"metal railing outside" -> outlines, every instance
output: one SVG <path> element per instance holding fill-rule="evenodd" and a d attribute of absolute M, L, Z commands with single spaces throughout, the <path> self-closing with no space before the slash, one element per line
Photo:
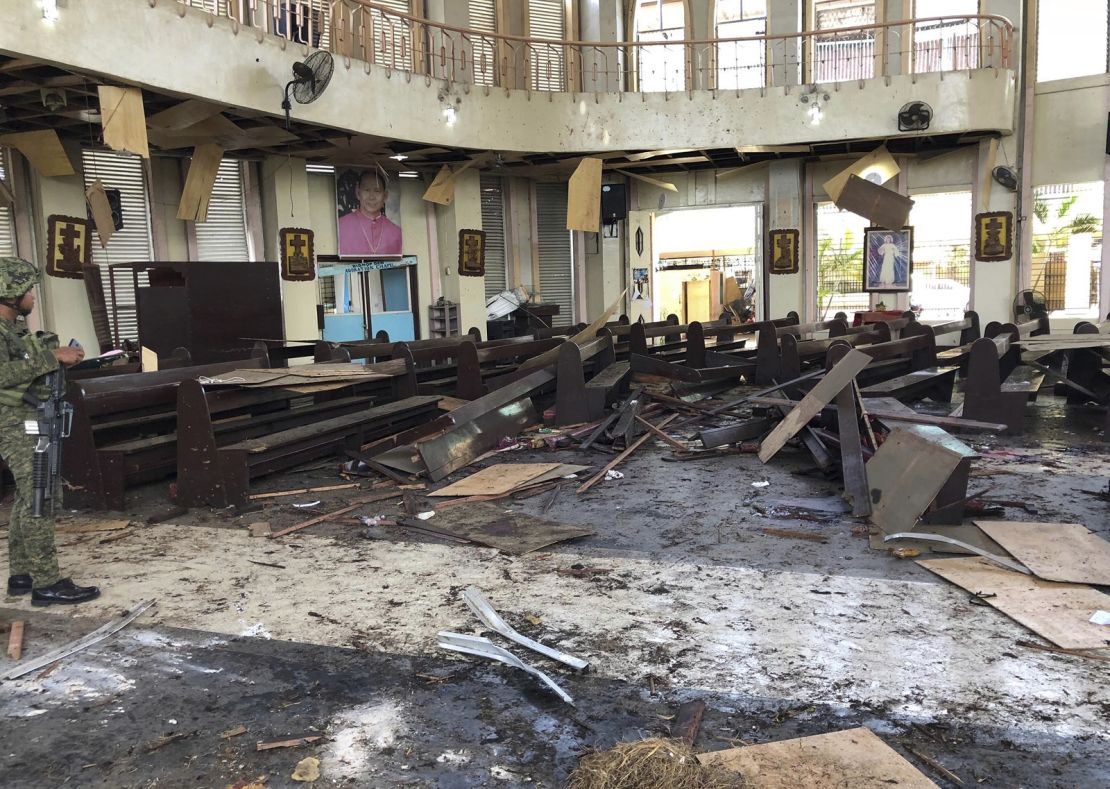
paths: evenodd
<path fill-rule="evenodd" d="M 351 68 L 353 60 L 446 81 L 550 92 L 686 91 L 706 89 L 733 90 L 868 79 L 887 75 L 1014 67 L 1014 27 L 1005 17 L 989 15 L 920 18 L 830 30 L 719 39 L 605 42 L 561 41 L 491 33 L 446 25 L 395 11 L 364 0 L 178 0 L 180 4 L 234 20 L 234 24 L 307 46 L 331 50 Z"/>

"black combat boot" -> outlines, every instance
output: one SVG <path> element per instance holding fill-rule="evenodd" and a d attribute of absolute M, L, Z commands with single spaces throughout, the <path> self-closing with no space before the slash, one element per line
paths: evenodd
<path fill-rule="evenodd" d="M 27 574 L 9 576 L 7 588 L 8 595 L 16 596 L 25 594 L 32 591 L 32 576 Z"/>
<path fill-rule="evenodd" d="M 81 587 L 74 584 L 70 578 L 64 578 L 47 587 L 37 588 L 32 591 L 32 605 L 43 606 L 54 604 L 73 604 L 85 602 L 99 597 L 100 591 L 98 587 L 94 586 Z"/>

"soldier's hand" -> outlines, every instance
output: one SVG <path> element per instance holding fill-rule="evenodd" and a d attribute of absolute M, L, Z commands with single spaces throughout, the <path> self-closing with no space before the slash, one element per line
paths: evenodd
<path fill-rule="evenodd" d="M 67 366 L 71 366 L 82 361 L 85 355 L 84 349 L 80 347 L 65 346 L 53 350 L 53 354 L 60 363 Z"/>

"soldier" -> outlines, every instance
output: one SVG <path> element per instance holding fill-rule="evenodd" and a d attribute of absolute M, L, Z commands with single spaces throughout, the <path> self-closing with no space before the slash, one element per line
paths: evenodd
<path fill-rule="evenodd" d="M 38 418 L 38 411 L 23 398 L 26 392 L 38 397 L 44 394 L 41 377 L 63 364 L 69 366 L 81 361 L 85 353 L 78 347 L 57 347 L 56 335 L 29 332 L 25 320 L 35 306 L 33 287 L 39 280 L 39 273 L 33 265 L 17 257 L 0 257 L 0 454 L 14 477 L 16 490 L 8 527 L 10 573 L 7 592 L 13 596 L 31 592 L 33 605 L 83 602 L 100 596 L 98 587 L 81 587 L 60 575 L 56 553 L 53 516 L 48 512 L 37 518 L 32 515 L 32 457 L 37 438 L 26 434 L 24 421 Z"/>

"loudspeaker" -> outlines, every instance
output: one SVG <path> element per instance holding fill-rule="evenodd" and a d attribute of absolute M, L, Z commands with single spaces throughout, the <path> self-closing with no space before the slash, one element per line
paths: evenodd
<path fill-rule="evenodd" d="M 602 224 L 613 224 L 618 221 L 626 219 L 628 214 L 626 185 L 622 183 L 602 184 L 601 191 L 601 200 L 602 210 L 601 220 Z"/>

